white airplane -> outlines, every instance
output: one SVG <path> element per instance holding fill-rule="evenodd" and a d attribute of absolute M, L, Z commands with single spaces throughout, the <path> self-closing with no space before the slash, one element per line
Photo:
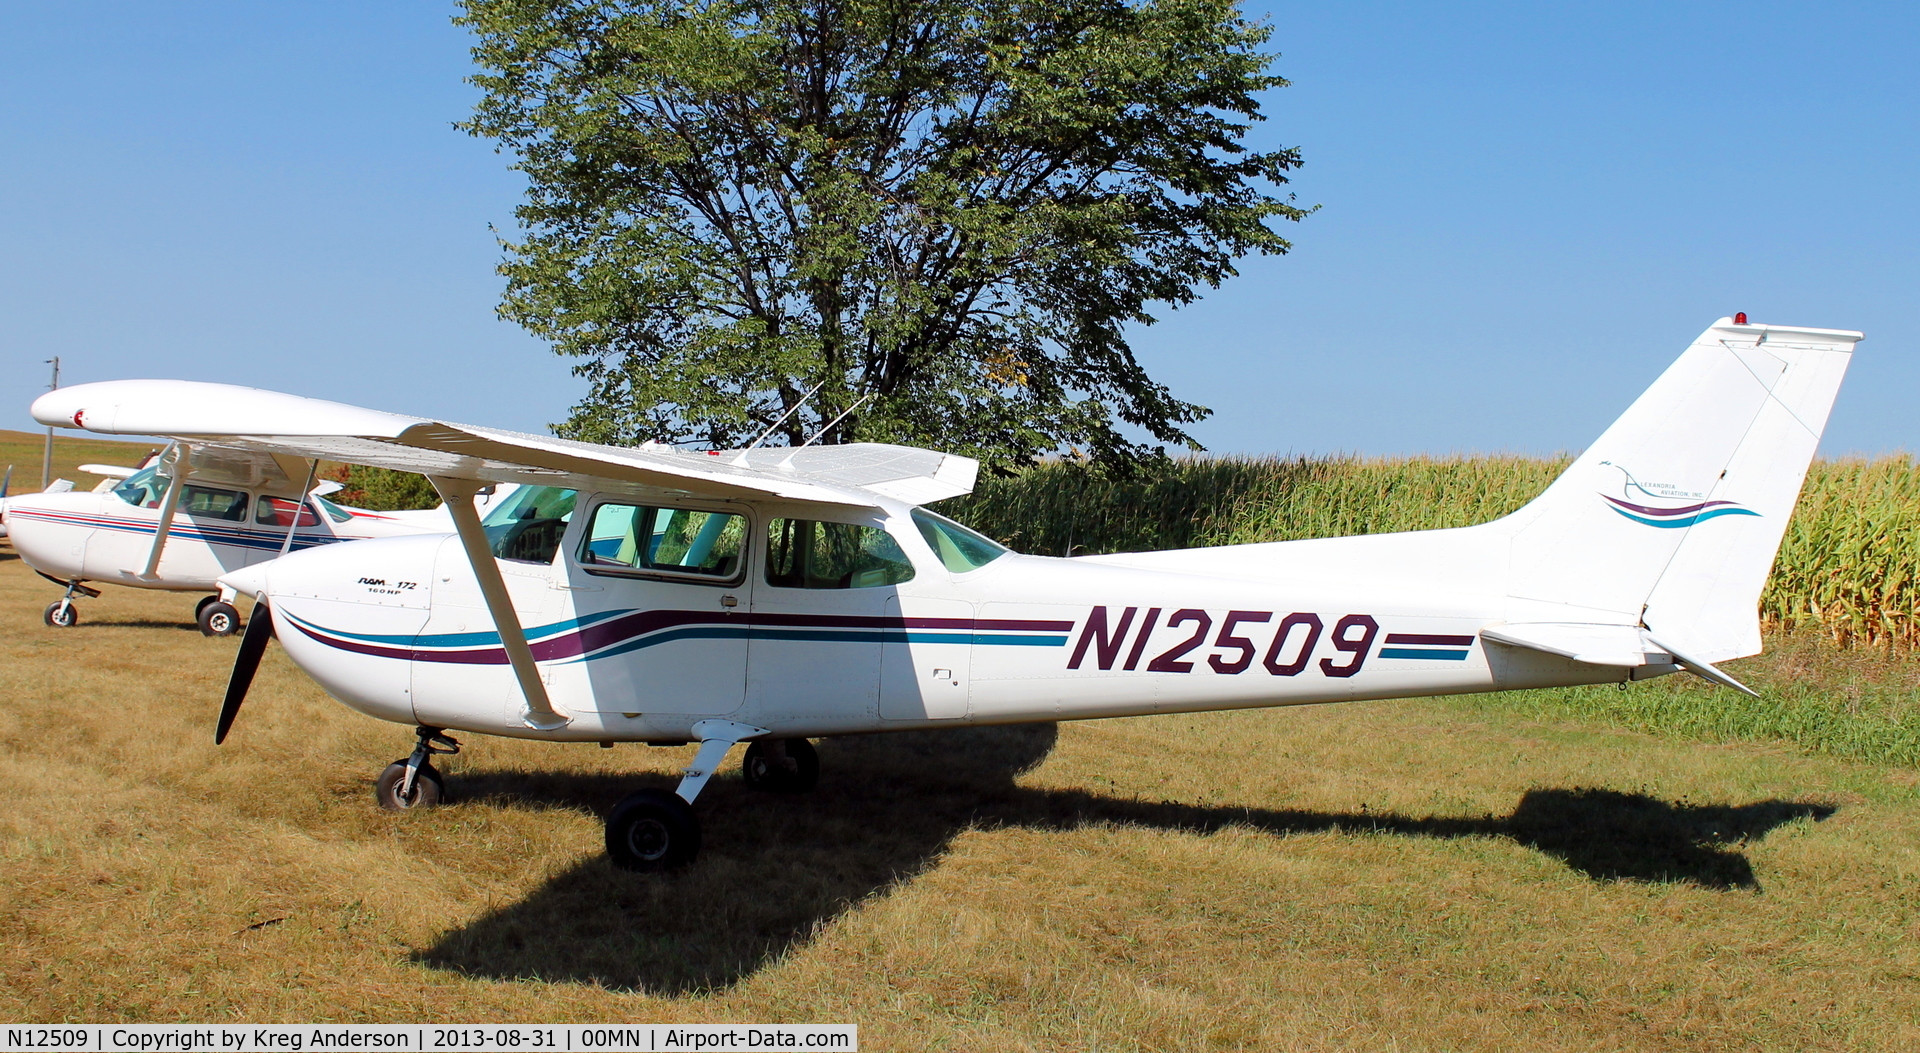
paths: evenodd
<path fill-rule="evenodd" d="M 341 488 L 337 482 L 299 482 L 310 467 L 296 458 L 253 450 L 191 446 L 175 443 L 137 468 L 90 464 L 80 470 L 107 477 L 90 492 L 59 488 L 8 498 L 1 513 L 16 551 L 34 571 L 67 591 L 42 614 L 46 625 L 65 628 L 78 622 L 74 596 L 98 597 L 101 593 L 86 582 L 108 582 L 137 588 L 208 593 L 196 606 L 196 622 L 207 635 L 230 635 L 241 625 L 233 591 L 217 583 L 221 575 L 291 551 L 346 540 L 451 530 L 451 520 L 443 510 L 380 513 L 337 505 L 323 496 Z"/>
<path fill-rule="evenodd" d="M 63 387 L 34 403 L 36 419 L 100 432 L 171 435 L 202 448 L 336 459 L 420 472 L 435 480 L 457 532 L 312 548 L 224 575 L 222 584 L 257 598 L 215 731 L 224 740 L 271 636 L 336 699 L 373 717 L 417 726 L 415 751 L 380 774 L 375 795 L 389 809 L 436 804 L 444 789 L 430 756 L 459 749 L 448 729 L 547 741 L 700 743 L 675 792 L 644 788 L 622 800 L 606 822 L 606 848 L 617 866 L 658 871 L 691 861 L 701 838 L 692 803 L 734 744 L 747 741 L 743 775 L 756 788 L 805 790 L 818 776 L 809 736 L 1095 718 L 1634 681 L 1684 670 L 1746 692 L 1714 663 L 1760 652 L 1757 601 L 1859 333 L 1748 324 L 1743 316 L 1717 321 L 1540 497 L 1504 519 L 1459 529 L 1065 559 L 1017 554 L 917 505 L 970 491 L 977 466 L 967 458 L 878 444 L 688 454 L 659 446 L 623 449 L 421 419 L 268 392 L 149 380 Z M 470 497 L 487 483 L 526 484 L 481 520 Z"/>

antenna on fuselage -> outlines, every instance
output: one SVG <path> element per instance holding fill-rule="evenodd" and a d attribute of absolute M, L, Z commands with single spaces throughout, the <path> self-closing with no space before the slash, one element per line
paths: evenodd
<path fill-rule="evenodd" d="M 874 397 L 874 393 L 871 392 L 863 396 L 847 409 L 821 428 L 797 448 L 802 448 L 809 446 L 820 438 L 841 421 L 851 414 L 867 401 Z"/>

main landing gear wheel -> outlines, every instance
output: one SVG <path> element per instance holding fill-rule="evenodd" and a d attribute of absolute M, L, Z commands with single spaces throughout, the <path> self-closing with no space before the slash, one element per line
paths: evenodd
<path fill-rule="evenodd" d="M 742 762 L 742 777 L 750 788 L 771 792 L 796 793 L 811 791 L 818 783 L 819 762 L 816 750 L 806 738 L 782 740 L 758 740 L 750 742 Z"/>
<path fill-rule="evenodd" d="M 676 869 L 691 863 L 698 853 L 701 838 L 699 825 L 690 805 L 675 793 L 658 789 L 644 789 L 629 795 L 614 808 L 606 823 L 605 839 L 609 857 L 616 867 L 632 871 L 659 872 Z"/>
<path fill-rule="evenodd" d="M 65 600 L 60 600 L 50 604 L 43 613 L 43 620 L 47 626 L 64 628 L 71 627 L 77 623 L 77 608 L 71 603 Z"/>
<path fill-rule="evenodd" d="M 444 779 L 430 763 L 422 763 L 415 773 L 411 791 L 403 793 L 408 763 L 406 758 L 391 763 L 381 774 L 375 783 L 375 795 L 380 808 L 391 811 L 400 811 L 437 806 L 444 797 Z"/>
<path fill-rule="evenodd" d="M 240 626 L 240 617 L 236 607 L 216 599 L 212 602 L 203 602 L 197 611 L 197 623 L 203 634 L 211 637 L 232 635 Z"/>

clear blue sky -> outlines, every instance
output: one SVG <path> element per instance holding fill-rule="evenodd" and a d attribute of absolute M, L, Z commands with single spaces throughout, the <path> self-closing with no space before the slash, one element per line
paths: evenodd
<path fill-rule="evenodd" d="M 1247 261 L 1240 278 L 1138 335 L 1141 358 L 1179 394 L 1218 411 L 1197 433 L 1215 451 L 1392 453 L 1582 448 L 1713 318 L 1743 310 L 1759 321 L 1866 330 L 1823 448 L 1829 454 L 1920 448 L 1920 325 L 1914 318 L 1920 279 L 1919 131 L 1911 71 L 1920 47 L 1920 5 L 1739 3 L 1251 5 L 1273 19 L 1279 71 L 1296 85 L 1274 93 L 1257 142 L 1300 145 L 1308 161 L 1293 189 L 1321 211 L 1294 228 L 1291 256 Z M 494 225 L 509 230 L 520 184 L 505 158 L 450 128 L 470 107 L 468 42 L 441 3 L 10 3 L 0 18 L 0 427 L 33 428 L 24 408 L 47 381 L 43 358 L 63 356 L 67 382 L 145 376 L 225 380 L 525 431 L 562 419 L 581 389 L 564 362 L 492 313 L 499 291 Z"/>

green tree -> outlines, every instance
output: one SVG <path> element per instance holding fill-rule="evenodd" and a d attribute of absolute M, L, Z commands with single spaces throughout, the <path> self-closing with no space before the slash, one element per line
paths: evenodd
<path fill-rule="evenodd" d="M 1122 421 L 1165 443 L 1198 444 L 1181 428 L 1208 415 L 1147 376 L 1127 344 L 1126 326 L 1152 322 L 1155 305 L 1181 306 L 1232 274 L 1236 257 L 1290 248 L 1270 224 L 1306 215 L 1279 193 L 1298 151 L 1251 152 L 1240 140 L 1261 115 L 1258 93 L 1287 83 L 1269 72 L 1268 27 L 1242 19 L 1234 0 L 465 0 L 483 97 L 466 129 L 516 153 L 530 186 L 518 214 L 525 238 L 507 245 L 503 315 L 551 342 L 592 385 L 561 433 L 594 441 L 743 443 L 820 388 L 775 434 L 796 444 L 849 409 L 824 441 L 899 441 L 968 453 L 1003 467 L 1070 444 L 1119 465 L 1159 451 L 1122 433 Z"/>

